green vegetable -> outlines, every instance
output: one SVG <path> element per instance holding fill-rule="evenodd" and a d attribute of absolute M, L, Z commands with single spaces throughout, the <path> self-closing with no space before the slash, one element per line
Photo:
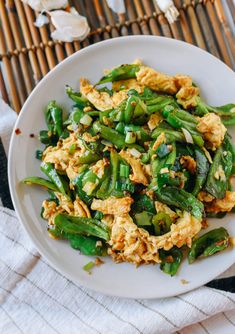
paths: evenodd
<path fill-rule="evenodd" d="M 123 177 L 128 178 L 130 173 L 130 169 L 129 165 L 120 164 L 120 177 Z"/>
<path fill-rule="evenodd" d="M 168 205 L 174 206 L 186 211 L 192 214 L 195 218 L 200 219 L 202 218 L 202 215 L 204 211 L 204 207 L 202 203 L 195 197 L 191 194 L 181 189 L 174 187 L 167 186 L 157 190 L 155 193 L 158 200 Z"/>
<path fill-rule="evenodd" d="M 190 264 L 194 262 L 197 258 L 201 256 L 204 257 L 210 256 L 214 254 L 227 248 L 229 244 L 229 235 L 226 229 L 222 227 L 215 229 L 208 232 L 197 239 L 194 240 L 191 248 L 188 255 L 188 260 Z"/>
<path fill-rule="evenodd" d="M 74 92 L 74 91 L 71 87 L 67 86 L 66 87 L 66 92 L 69 98 L 71 99 L 78 105 L 83 109 L 87 104 L 88 100 L 84 97 L 80 94 L 82 93 Z"/>
<path fill-rule="evenodd" d="M 154 207 L 154 202 L 148 195 L 144 194 L 142 195 L 138 194 L 135 196 L 135 200 L 133 204 L 132 205 L 132 211 L 135 212 L 140 213 L 138 212 L 146 211 L 150 213 L 155 214 L 156 212 L 155 205 Z"/>
<path fill-rule="evenodd" d="M 169 215 L 163 212 L 159 212 L 154 216 L 152 220 L 152 224 L 154 225 L 154 229 L 155 235 L 161 235 L 166 233 L 170 231 L 170 227 L 173 222 Z"/>
<path fill-rule="evenodd" d="M 38 185 L 43 187 L 47 189 L 53 190 L 54 191 L 58 191 L 58 190 L 57 186 L 53 183 L 40 177 L 28 177 L 21 181 L 27 185 Z"/>
<path fill-rule="evenodd" d="M 227 188 L 229 178 L 231 174 L 233 164 L 233 160 L 232 153 L 229 151 L 225 151 L 222 146 L 217 149 L 217 150 L 214 157 L 213 162 L 210 167 L 205 187 L 205 190 L 212 195 L 217 198 L 224 198 Z"/>
<path fill-rule="evenodd" d="M 106 75 L 101 78 L 97 85 L 100 84 L 122 80 L 124 80 L 134 78 L 136 77 L 136 73 L 139 71 L 140 67 L 139 65 L 132 64 L 128 64 L 126 65 L 122 65 L 113 69 Z"/>
<path fill-rule="evenodd" d="M 42 162 L 40 167 L 42 171 L 43 172 L 48 176 L 50 180 L 54 183 L 58 190 L 60 192 L 64 195 L 68 195 L 69 193 L 69 187 L 67 183 L 66 183 L 58 173 L 51 163 L 48 163 Z"/>
<path fill-rule="evenodd" d="M 154 139 L 158 138 L 158 137 L 161 133 L 165 133 L 164 134 L 166 138 L 167 142 L 175 142 L 173 141 L 180 142 L 186 142 L 184 134 L 181 132 L 170 129 L 168 129 L 156 128 L 153 132 L 151 136 Z"/>
<path fill-rule="evenodd" d="M 36 150 L 35 155 L 36 159 L 41 160 L 42 160 L 43 153 L 44 152 L 40 150 Z"/>
<path fill-rule="evenodd" d="M 63 131 L 63 112 L 61 108 L 57 105 L 55 101 L 52 101 L 48 104 L 45 115 L 46 117 L 46 122 L 49 130 L 53 135 L 57 135 L 59 138 Z"/>
<path fill-rule="evenodd" d="M 56 226 L 57 227 L 63 232 L 67 234 L 76 234 L 88 236 L 94 236 L 105 240 L 109 240 L 109 231 L 107 227 L 99 221 L 91 218 L 77 217 L 60 213 L 62 214 L 58 214 L 54 219 L 54 222 Z"/>
<path fill-rule="evenodd" d="M 204 153 L 200 148 L 196 147 L 195 150 L 195 155 L 197 167 L 196 168 L 196 177 L 194 189 L 193 189 L 192 193 L 194 196 L 198 196 L 197 195 L 202 188 L 206 180 L 209 169 L 209 163 Z"/>
<path fill-rule="evenodd" d="M 67 237 L 70 242 L 71 247 L 75 249 L 79 249 L 80 250 L 82 254 L 92 256 L 102 256 L 106 255 L 107 251 L 107 248 L 103 241 L 99 241 L 97 238 L 93 237 L 88 237 L 81 235 L 77 235 L 79 234 L 73 235 L 74 234 L 70 235 L 67 235 Z M 100 243 L 102 244 L 99 246 L 96 245 Z"/>
<path fill-rule="evenodd" d="M 96 133 L 100 133 L 100 136 L 104 139 L 109 141 L 115 145 L 116 147 L 120 149 L 124 147 L 125 145 L 125 137 L 119 133 L 115 130 L 106 126 L 99 124 L 101 123 L 97 121 L 93 123 L 93 128 Z"/>
<path fill-rule="evenodd" d="M 136 213 L 135 216 L 135 220 L 137 225 L 141 227 L 147 226 L 151 226 L 151 219 L 152 215 L 150 215 L 147 211 L 143 211 L 140 213 Z"/>
<path fill-rule="evenodd" d="M 102 158 L 96 153 L 91 151 L 85 151 L 85 153 L 81 156 L 78 158 L 78 163 L 81 164 L 90 164 L 96 162 Z"/>
<path fill-rule="evenodd" d="M 176 275 L 176 274 L 183 259 L 183 254 L 180 248 L 175 247 L 168 251 L 165 251 L 161 249 L 159 252 L 161 261 L 160 268 L 163 272 L 172 276 Z"/>
<path fill-rule="evenodd" d="M 90 271 L 95 265 L 96 264 L 92 261 L 89 262 L 85 265 L 83 266 L 83 270 L 88 271 L 86 272 L 90 273 Z"/>
<path fill-rule="evenodd" d="M 133 132 L 128 132 L 126 133 L 125 142 L 127 144 L 131 144 L 135 143 L 136 139 L 136 134 Z"/>

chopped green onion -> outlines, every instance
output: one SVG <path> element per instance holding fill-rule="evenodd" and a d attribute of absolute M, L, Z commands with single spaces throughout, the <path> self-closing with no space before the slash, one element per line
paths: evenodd
<path fill-rule="evenodd" d="M 84 114 L 86 115 L 82 116 L 81 120 L 80 118 L 80 123 L 87 126 L 90 126 L 93 120 L 92 117 L 88 116 L 90 115 Z"/>
<path fill-rule="evenodd" d="M 116 126 L 115 130 L 122 134 L 126 133 L 125 132 L 125 124 L 123 122 L 119 122 Z"/>
<path fill-rule="evenodd" d="M 123 177 L 128 178 L 130 173 L 130 167 L 127 165 L 120 164 L 120 177 Z"/>
<path fill-rule="evenodd" d="M 89 262 L 85 265 L 83 266 L 83 270 L 89 272 L 87 273 L 91 274 L 90 270 L 95 266 L 95 263 L 92 261 Z"/>
<path fill-rule="evenodd" d="M 127 144 L 132 144 L 136 142 L 136 134 L 133 132 L 128 132 L 126 133 L 125 142 Z"/>
<path fill-rule="evenodd" d="M 73 143 L 70 147 L 69 149 L 69 153 L 72 154 L 75 152 L 77 146 L 76 143 Z"/>
<path fill-rule="evenodd" d="M 41 160 L 42 160 L 43 153 L 44 152 L 40 150 L 36 150 L 35 155 L 36 159 Z"/>

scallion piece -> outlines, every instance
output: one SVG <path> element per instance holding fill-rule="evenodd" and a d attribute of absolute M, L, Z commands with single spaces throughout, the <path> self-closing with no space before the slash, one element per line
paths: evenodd
<path fill-rule="evenodd" d="M 123 177 L 128 178 L 130 173 L 130 167 L 128 165 L 120 164 L 120 177 Z"/>
<path fill-rule="evenodd" d="M 126 133 L 125 142 L 127 144 L 134 144 L 136 141 L 136 134 L 133 132 L 128 132 Z"/>

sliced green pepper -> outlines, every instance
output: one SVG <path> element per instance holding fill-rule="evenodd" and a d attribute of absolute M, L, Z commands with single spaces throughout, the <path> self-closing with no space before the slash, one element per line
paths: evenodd
<path fill-rule="evenodd" d="M 58 191 L 58 189 L 56 185 L 48 180 L 44 179 L 40 177 L 28 177 L 24 179 L 21 181 L 27 185 L 38 185 L 43 187 L 47 189 L 53 190 L 54 191 Z"/>
<path fill-rule="evenodd" d="M 111 70 L 107 75 L 103 76 L 97 84 L 97 85 L 109 82 L 112 82 L 116 81 L 129 79 L 134 78 L 136 77 L 136 73 L 140 70 L 140 66 L 139 65 L 131 64 L 125 64 Z"/>
<path fill-rule="evenodd" d="M 160 250 L 159 249 L 159 253 L 161 261 L 160 268 L 163 272 L 172 276 L 176 275 L 176 274 L 183 259 L 183 254 L 180 248 L 175 247 L 168 251 Z"/>
<path fill-rule="evenodd" d="M 208 232 L 203 235 L 197 239 L 194 240 L 191 248 L 188 255 L 188 260 L 190 264 L 194 262 L 197 258 L 201 256 L 204 257 L 210 256 L 214 254 L 227 248 L 229 244 L 229 235 L 226 229 L 222 227 L 215 229 Z"/>
<path fill-rule="evenodd" d="M 206 180 L 209 169 L 209 163 L 204 153 L 200 148 L 196 147 L 195 150 L 195 155 L 197 167 L 196 168 L 196 177 L 194 189 L 193 189 L 192 193 L 194 196 L 198 196 L 197 195 L 202 188 Z"/>

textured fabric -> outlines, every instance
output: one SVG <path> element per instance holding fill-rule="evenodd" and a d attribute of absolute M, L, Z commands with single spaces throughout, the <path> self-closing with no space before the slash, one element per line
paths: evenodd
<path fill-rule="evenodd" d="M 228 334 L 235 332 L 235 294 L 227 292 L 222 290 L 234 289 L 234 281 L 235 267 L 230 268 L 224 275 L 228 278 L 214 281 L 208 284 L 219 289 L 204 287 L 177 297 L 157 300 L 131 300 L 105 296 L 86 289 L 73 283 L 60 274 L 49 265 L 45 259 L 41 257 L 22 228 L 13 211 L 0 206 L 0 333 L 8 334 L 21 333 L 32 333 L 36 334 L 47 333 L 79 334 L 94 333 L 117 333 L 124 334 L 141 333 L 145 334 L 184 333 L 209 333 L 216 334 L 222 332 Z M 15 114 L 0 103 L 0 135 L 6 149 L 8 147 L 9 137 L 15 118 Z M 0 196 L 4 205 L 11 206 L 6 175 L 6 156 L 0 143 L 0 192 Z"/>
<path fill-rule="evenodd" d="M 0 207 L 0 333 L 8 334 L 17 333 L 68 333 L 72 334 L 89 333 L 111 333 L 130 334 L 134 333 L 155 334 L 173 333 L 190 324 L 197 322 L 202 322 L 190 328 L 190 333 L 219 333 L 218 329 L 226 328 L 225 334 L 235 333 L 235 294 L 204 287 L 177 297 L 157 300 L 133 300 L 111 297 L 96 293 L 74 284 L 49 266 L 46 260 L 41 257 L 21 227 L 13 211 Z M 204 320 L 218 313 L 221 313 L 211 320 Z M 181 333 L 188 333 L 185 328 Z"/>

